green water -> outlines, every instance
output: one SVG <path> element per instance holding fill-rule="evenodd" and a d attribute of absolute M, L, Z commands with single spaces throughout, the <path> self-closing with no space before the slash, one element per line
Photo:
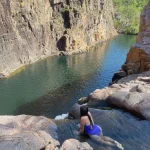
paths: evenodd
<path fill-rule="evenodd" d="M 70 106 L 74 104 L 80 97 L 86 96 L 97 88 L 101 88 L 105 86 L 110 82 L 113 75 L 121 66 L 124 62 L 128 51 L 130 47 L 135 41 L 135 36 L 127 35 L 120 35 L 115 38 L 111 40 L 93 47 L 89 52 L 85 53 L 68 56 L 54 56 L 38 62 L 34 64 L 30 65 L 23 71 L 8 79 L 0 80 L 0 114 L 3 115 L 25 114 L 38 115 L 42 115 L 53 118 L 57 115 L 67 112 Z"/>

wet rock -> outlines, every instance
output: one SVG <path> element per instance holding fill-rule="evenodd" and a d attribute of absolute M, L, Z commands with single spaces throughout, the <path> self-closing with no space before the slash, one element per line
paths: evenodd
<path fill-rule="evenodd" d="M 59 56 L 64 56 L 68 55 L 68 53 L 63 51 L 60 51 L 59 54 Z"/>
<path fill-rule="evenodd" d="M 77 104 L 75 104 L 70 108 L 69 113 L 69 117 L 76 118 L 80 118 L 80 109 L 81 105 L 80 105 L 76 103 Z"/>
<path fill-rule="evenodd" d="M 112 80 L 112 82 L 114 82 L 128 75 L 127 74 L 125 71 L 121 70 L 120 70 L 114 74 Z"/>
<path fill-rule="evenodd" d="M 111 113 L 110 112 L 112 111 L 105 110 L 101 110 L 97 109 L 89 108 L 89 110 L 91 113 L 93 117 L 95 123 L 99 125 L 100 126 L 104 123 L 102 122 L 106 122 L 108 123 L 110 118 L 112 117 Z M 76 117 L 75 118 L 75 119 L 79 119 L 81 117 L 77 115 L 80 111 L 80 105 L 76 105 L 76 103 L 72 108 L 71 113 L 72 111 L 72 116 Z M 110 146 L 103 147 L 101 143 L 97 142 L 97 144 L 98 144 L 100 148 L 98 149 L 103 149 L 107 150 L 111 149 L 114 150 L 117 148 L 108 147 Z M 117 147 L 118 150 L 123 150 L 123 149 L 122 145 L 118 143 L 118 144 L 120 147 L 121 148 Z M 113 120 L 115 120 L 116 122 L 119 121 L 113 118 Z M 112 125 L 110 124 L 109 124 L 110 126 Z"/>

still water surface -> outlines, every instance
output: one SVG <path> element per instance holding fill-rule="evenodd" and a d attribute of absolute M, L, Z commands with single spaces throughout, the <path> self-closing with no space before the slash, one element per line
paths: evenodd
<path fill-rule="evenodd" d="M 8 114 L 11 115 L 25 114 L 36 115 L 41 115 L 52 118 L 63 113 L 66 113 L 71 106 L 81 97 L 86 96 L 98 88 L 102 88 L 108 85 L 114 73 L 119 69 L 126 59 L 126 55 L 129 50 L 131 45 L 135 42 L 135 36 L 125 35 L 119 35 L 113 39 L 104 43 L 99 44 L 86 53 L 69 56 L 61 56 L 63 57 L 54 56 L 36 63 L 29 66 L 23 71 L 8 79 L 4 80 L 0 80 L 0 115 Z M 111 137 L 121 143 L 126 150 L 150 150 L 150 121 L 142 120 L 139 119 L 122 110 L 94 110 L 93 115 L 96 123 L 102 127 L 104 135 Z M 64 119 L 66 120 L 56 121 L 58 128 L 58 140 L 62 143 L 66 139 L 71 138 L 75 138 L 81 141 L 87 141 L 92 146 L 94 150 L 106 150 L 106 148 L 88 138 L 83 137 L 75 134 L 73 130 L 78 130 L 77 125 L 80 121 Z"/>
<path fill-rule="evenodd" d="M 102 88 L 110 82 L 113 75 L 121 66 L 125 62 L 126 55 L 129 50 L 131 45 L 135 42 L 135 36 L 127 35 L 119 35 L 113 39 L 104 43 L 99 44 L 86 53 L 68 56 L 57 56 L 51 57 L 36 63 L 28 66 L 25 70 L 8 79 L 0 80 L 0 115 L 16 115 L 20 114 L 41 115 L 48 117 L 53 118 L 58 115 L 67 112 L 69 107 L 73 105 L 81 97 L 86 96 L 93 91 L 98 88 Z"/>

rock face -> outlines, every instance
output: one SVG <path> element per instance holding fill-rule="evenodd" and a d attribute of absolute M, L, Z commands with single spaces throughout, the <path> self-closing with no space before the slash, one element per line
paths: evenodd
<path fill-rule="evenodd" d="M 140 30 L 138 36 L 137 34 L 136 42 L 131 48 L 127 56 L 125 64 L 122 66 L 121 70 L 114 75 L 113 80 L 114 81 L 131 74 L 140 73 L 144 71 L 148 71 L 150 68 L 150 1 L 147 6 L 144 9 L 144 10 L 141 15 L 140 24 Z"/>
<path fill-rule="evenodd" d="M 7 0 L 0 2 L 0 43 L 0 78 L 7 77 L 10 73 L 23 66 L 34 62 L 40 59 L 51 55 L 62 54 L 68 54 L 79 51 L 83 51 L 87 50 L 92 45 L 98 42 L 106 40 L 112 36 L 116 34 L 116 32 L 114 28 L 112 19 L 113 15 L 113 9 L 112 0 L 50 0 L 30 0 L 32 1 L 24 0 Z"/>
<path fill-rule="evenodd" d="M 140 116 L 145 119 L 150 120 L 150 71 L 147 72 L 143 72 L 145 73 L 131 75 L 127 77 L 120 79 L 117 83 L 105 88 L 101 90 L 101 89 L 97 90 L 90 94 L 89 98 L 90 96 L 89 102 L 94 100 L 94 102 L 96 98 L 97 102 L 99 101 L 99 104 L 101 104 L 101 101 L 105 101 L 106 100 L 109 104 L 126 109 L 126 110 L 139 116 Z"/>

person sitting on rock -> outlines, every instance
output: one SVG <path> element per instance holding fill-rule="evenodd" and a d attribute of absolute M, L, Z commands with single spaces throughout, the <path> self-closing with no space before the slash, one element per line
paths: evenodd
<path fill-rule="evenodd" d="M 98 125 L 94 124 L 94 122 L 91 114 L 88 110 L 88 109 L 87 105 L 84 105 L 80 107 L 80 133 L 89 135 L 90 138 L 96 141 L 101 143 L 104 146 L 108 146 L 114 148 L 112 149 L 116 149 L 123 150 L 123 148 L 121 144 L 120 144 L 116 141 L 108 137 L 104 136 L 103 135 L 102 130 Z"/>

